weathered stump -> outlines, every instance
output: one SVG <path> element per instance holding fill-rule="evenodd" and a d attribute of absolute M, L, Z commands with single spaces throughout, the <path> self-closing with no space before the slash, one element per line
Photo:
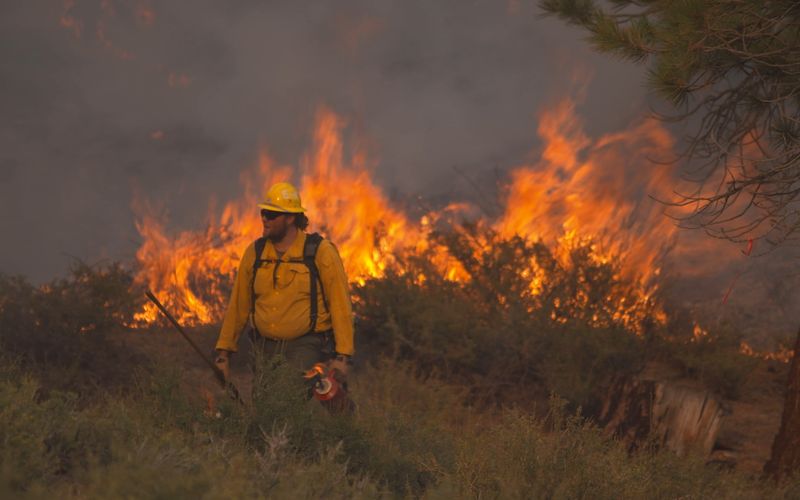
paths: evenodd
<path fill-rule="evenodd" d="M 655 381 L 644 381 L 633 378 L 620 378 L 611 384 L 599 416 L 599 422 L 604 428 L 606 433 L 615 437 L 626 444 L 630 452 L 640 447 L 650 433 L 653 402 L 655 394 Z"/>
<path fill-rule="evenodd" d="M 611 387 L 598 419 L 606 432 L 625 442 L 631 451 L 647 443 L 668 449 L 681 456 L 694 449 L 708 457 L 713 449 L 724 412 L 719 400 L 708 392 L 677 384 L 632 378 L 618 380 Z"/>

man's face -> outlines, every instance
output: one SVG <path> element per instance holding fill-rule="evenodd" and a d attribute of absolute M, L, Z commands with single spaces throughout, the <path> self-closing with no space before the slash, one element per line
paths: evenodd
<path fill-rule="evenodd" d="M 263 227 L 263 236 L 273 242 L 280 242 L 286 235 L 289 225 L 292 221 L 291 215 L 286 213 L 275 212 L 267 210 L 261 210 L 261 216 Z"/>

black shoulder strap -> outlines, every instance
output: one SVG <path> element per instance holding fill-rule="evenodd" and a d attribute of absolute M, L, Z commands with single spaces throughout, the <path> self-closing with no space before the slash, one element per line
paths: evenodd
<path fill-rule="evenodd" d="M 324 238 L 317 233 L 312 233 L 307 235 L 304 245 L 302 262 L 309 269 L 310 293 L 310 321 L 309 332 L 314 332 L 318 317 L 318 289 L 322 296 L 324 304 L 327 310 L 327 300 L 315 260 L 318 249 Z M 261 256 L 266 244 L 266 238 L 262 237 L 255 241 L 255 255 L 250 283 L 251 293 L 250 315 L 253 328 L 257 331 L 255 320 L 255 306 L 256 302 L 255 283 L 256 274 L 261 265 L 270 259 L 262 259 Z"/>
<path fill-rule="evenodd" d="M 323 301 L 327 309 L 327 302 L 324 291 L 324 287 L 319 279 L 319 270 L 315 261 L 316 255 L 320 244 L 323 240 L 322 236 L 317 233 L 311 233 L 306 236 L 303 252 L 303 261 L 309 270 L 310 276 L 310 321 L 309 332 L 314 333 L 318 317 L 318 304 L 317 291 L 318 283 L 323 297 Z"/>
<path fill-rule="evenodd" d="M 255 241 L 254 245 L 255 247 L 255 253 L 251 279 L 250 282 L 251 299 L 250 310 L 250 317 L 253 329 L 257 331 L 255 320 L 255 306 L 256 302 L 255 283 L 256 274 L 263 261 L 261 257 L 266 244 L 266 237 L 261 237 Z"/>

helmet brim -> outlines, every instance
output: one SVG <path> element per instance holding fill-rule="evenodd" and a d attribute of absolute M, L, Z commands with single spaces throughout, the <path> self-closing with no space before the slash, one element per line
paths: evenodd
<path fill-rule="evenodd" d="M 307 210 L 301 206 L 296 209 L 290 209 L 266 203 L 260 203 L 256 205 L 260 208 L 276 212 L 287 213 L 303 213 Z"/>

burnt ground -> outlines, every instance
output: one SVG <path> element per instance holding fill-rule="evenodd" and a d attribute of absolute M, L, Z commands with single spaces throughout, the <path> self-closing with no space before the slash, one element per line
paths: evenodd
<path fill-rule="evenodd" d="M 734 467 L 740 472 L 750 475 L 759 475 L 764 464 L 770 457 L 772 443 L 780 424 L 788 365 L 774 361 L 765 361 L 758 364 L 743 388 L 738 399 L 721 401 L 725 412 L 711 460 Z M 227 397 L 217 383 L 211 371 L 184 339 L 175 330 L 164 327 L 148 329 L 120 335 L 116 340 L 123 345 L 180 373 L 183 385 L 188 394 L 200 405 L 209 406 L 209 397 L 213 401 Z M 233 381 L 245 400 L 249 400 L 252 384 L 248 361 L 250 352 L 248 339 L 243 338 L 240 342 L 240 352 L 233 357 L 231 365 Z M 213 325 L 186 329 L 198 346 L 213 360 L 214 347 L 219 329 Z M 649 368 L 664 379 L 675 383 L 679 376 L 674 372 L 660 366 Z M 682 380 L 681 382 L 700 387 L 697 381 Z"/>

